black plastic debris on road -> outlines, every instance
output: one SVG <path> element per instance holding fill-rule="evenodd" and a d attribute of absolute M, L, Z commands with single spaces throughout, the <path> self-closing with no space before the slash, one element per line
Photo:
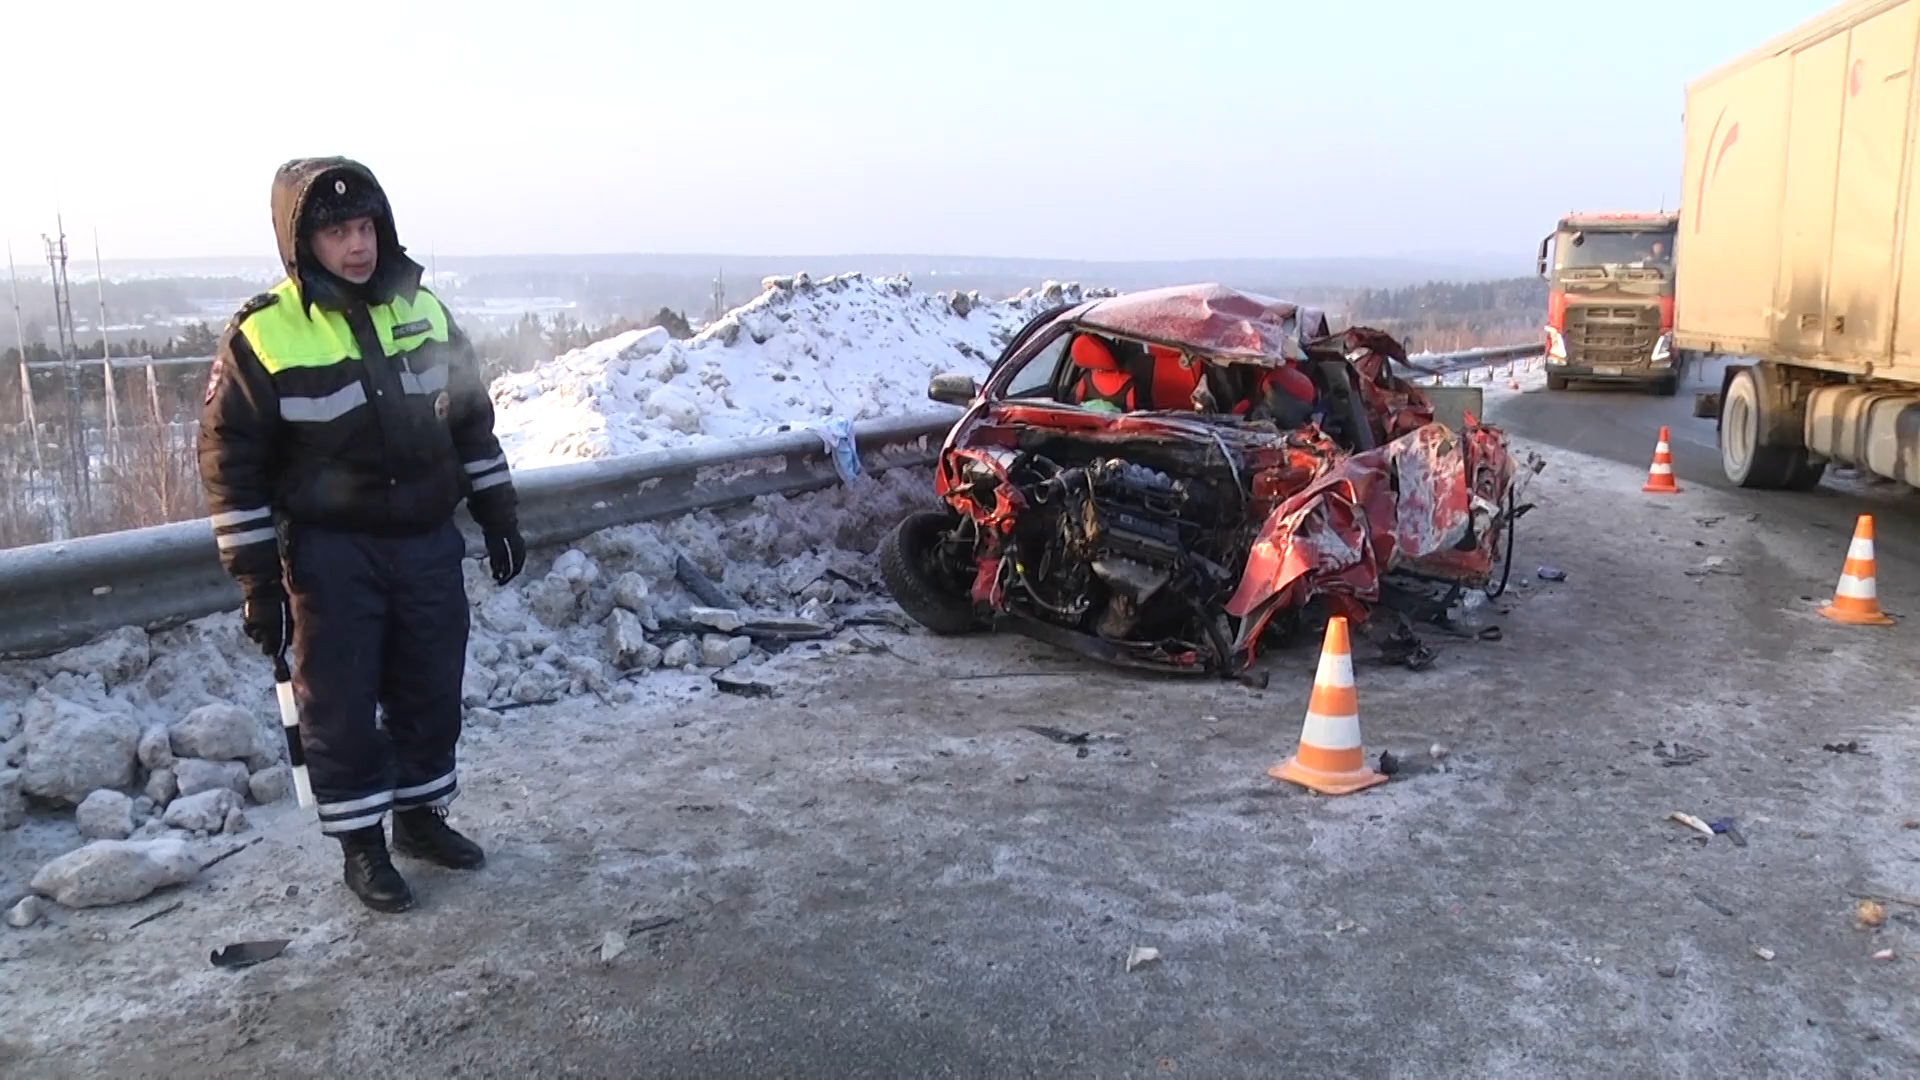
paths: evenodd
<path fill-rule="evenodd" d="M 1537 571 L 1537 575 L 1541 580 L 1551 582 L 1564 582 L 1567 578 L 1567 574 L 1564 570 L 1551 566 L 1541 565 Z"/>
<path fill-rule="evenodd" d="M 1022 729 L 1064 745 L 1080 745 L 1089 742 L 1091 738 L 1090 732 L 1071 733 L 1057 728 L 1041 725 L 1022 725 Z"/>
<path fill-rule="evenodd" d="M 749 698 L 770 698 L 775 696 L 774 688 L 769 684 L 721 672 L 711 675 L 711 682 L 721 692 Z"/>
<path fill-rule="evenodd" d="M 1858 740 L 1850 740 L 1843 743 L 1828 743 L 1821 745 L 1824 751 L 1837 754 L 1861 754 L 1867 752 Z"/>
<path fill-rule="evenodd" d="M 270 940 L 243 942 L 231 944 L 210 954 L 211 964 L 217 968 L 236 969 L 255 965 L 278 957 L 290 943 L 289 939 Z"/>
<path fill-rule="evenodd" d="M 1676 742 L 1669 744 L 1661 740 L 1654 745 L 1652 752 L 1664 767 L 1671 767 L 1692 765 L 1709 757 L 1709 752 L 1687 744 Z"/>

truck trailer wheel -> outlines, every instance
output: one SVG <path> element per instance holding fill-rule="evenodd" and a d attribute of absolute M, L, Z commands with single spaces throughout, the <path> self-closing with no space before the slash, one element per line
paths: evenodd
<path fill-rule="evenodd" d="M 1777 396 L 1764 393 L 1758 369 L 1748 368 L 1731 373 L 1723 395 L 1718 432 L 1724 475 L 1738 487 L 1765 490 L 1807 490 L 1818 484 L 1825 465 L 1810 460 L 1804 445 L 1765 445 L 1769 431 L 1779 440 L 1784 432 L 1797 432 L 1799 425 L 1783 423 Z"/>

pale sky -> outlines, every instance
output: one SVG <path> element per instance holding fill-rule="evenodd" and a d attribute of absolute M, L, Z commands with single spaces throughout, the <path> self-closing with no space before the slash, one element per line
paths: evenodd
<path fill-rule="evenodd" d="M 6 101 L 0 156 L 0 234 L 30 266 L 59 206 L 88 263 L 94 229 L 108 258 L 272 255 L 267 189 L 275 166 L 291 156 L 344 153 L 372 166 L 393 198 L 403 241 L 420 253 L 922 253 L 1112 259 L 1527 252 L 1565 209 L 1674 205 L 1679 195 L 1684 84 L 1832 6 L 1825 0 L 1329 0 L 1022 2 L 771 0 L 415 3 L 0 0 L 0 81 Z"/>

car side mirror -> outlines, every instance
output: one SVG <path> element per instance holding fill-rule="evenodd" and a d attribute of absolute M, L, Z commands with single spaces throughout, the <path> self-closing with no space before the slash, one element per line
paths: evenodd
<path fill-rule="evenodd" d="M 970 405 L 980 392 L 977 381 L 970 375 L 952 372 L 936 374 L 931 378 L 927 393 L 929 398 L 937 402 L 959 406 Z"/>

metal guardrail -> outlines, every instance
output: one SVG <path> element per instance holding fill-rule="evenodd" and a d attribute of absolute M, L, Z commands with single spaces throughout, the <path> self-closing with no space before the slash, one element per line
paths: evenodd
<path fill-rule="evenodd" d="M 220 567 L 209 521 L 203 519 L 0 551 L 0 656 L 38 656 L 78 645 L 119 626 L 165 627 L 239 606 L 239 591 Z M 721 443 L 526 470 L 515 474 L 522 528 L 530 545 L 563 543 L 608 527 L 723 507 L 771 494 L 796 494 L 834 486 L 840 481 L 825 443 L 819 434 L 805 429 Z M 868 472 L 931 463 L 959 411 L 949 409 L 854 425 L 856 446 Z M 484 551 L 478 532 L 464 522 L 470 556 Z"/>
<path fill-rule="evenodd" d="M 0 551 L 0 657 L 38 656 L 78 645 L 119 626 L 166 627 L 239 606 L 239 591 L 219 565 L 209 521 L 203 519 Z M 515 473 L 522 527 L 529 544 L 563 543 L 605 528 L 738 504 L 769 494 L 793 495 L 833 486 L 840 482 L 823 439 L 805 429 L 722 443 L 533 469 Z M 871 470 L 930 464 L 959 411 L 950 409 L 854 425 L 855 438 L 863 464 Z M 1455 372 L 1499 361 L 1539 355 L 1540 344 L 1414 356 L 1420 374 Z M 463 522 L 470 556 L 484 551 L 476 530 Z"/>
<path fill-rule="evenodd" d="M 1448 374 L 1502 361 L 1530 358 L 1544 353 L 1544 343 L 1538 341 L 1521 345 L 1499 346 L 1444 353 L 1411 355 L 1406 366 L 1409 371 L 1420 374 Z"/>

